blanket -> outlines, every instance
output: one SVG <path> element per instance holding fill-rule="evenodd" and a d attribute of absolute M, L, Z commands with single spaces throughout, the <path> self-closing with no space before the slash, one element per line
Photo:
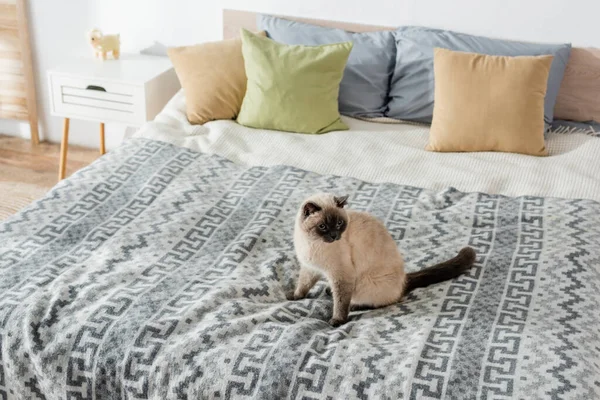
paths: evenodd
<path fill-rule="evenodd" d="M 550 157 L 535 157 L 521 154 L 498 152 L 439 153 L 424 150 L 429 140 L 429 127 L 402 123 L 384 123 L 382 119 L 372 122 L 342 116 L 342 121 L 350 127 L 349 131 L 334 131 L 319 136 L 245 127 L 231 120 L 212 121 L 202 125 L 191 125 L 185 114 L 185 96 L 180 91 L 154 120 L 143 125 L 133 137 L 164 141 L 204 153 L 220 155 L 238 164 L 253 166 L 274 166 L 284 164 L 326 175 L 348 176 L 370 182 L 404 184 L 439 191 L 451 186 L 463 192 L 480 192 L 513 196 L 534 196 L 600 200 L 600 187 L 598 183 L 600 167 L 600 138 L 582 133 L 560 133 L 554 131 L 546 133 L 546 146 Z"/>
<path fill-rule="evenodd" d="M 0 398 L 125 399 L 291 399 L 310 398 L 381 399 L 462 398 L 589 399 L 600 397 L 600 203 L 590 200 L 532 197 L 514 198 L 482 193 L 464 193 L 452 188 L 437 191 L 386 183 L 368 183 L 352 178 L 320 175 L 288 166 L 243 167 L 220 157 L 145 139 L 133 139 L 57 185 L 48 195 L 0 225 Z M 287 301 L 299 271 L 293 250 L 292 234 L 295 211 L 305 197 L 319 191 L 350 195 L 349 207 L 370 212 L 384 222 L 406 258 L 407 269 L 412 272 L 453 256 L 466 244 L 478 252 L 474 269 L 455 280 L 416 290 L 400 303 L 376 310 L 351 313 L 349 322 L 335 329 L 328 324 L 333 304 L 321 281 L 303 301 Z"/>

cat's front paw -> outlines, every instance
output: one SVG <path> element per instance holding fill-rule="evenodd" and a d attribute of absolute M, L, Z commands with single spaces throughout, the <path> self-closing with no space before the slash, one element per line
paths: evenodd
<path fill-rule="evenodd" d="M 301 300 L 305 297 L 293 292 L 292 294 L 286 296 L 288 300 L 292 301 Z"/>
<path fill-rule="evenodd" d="M 347 321 L 348 320 L 344 320 L 336 318 L 333 318 L 329 320 L 329 324 L 333 327 L 338 327 L 346 323 Z"/>

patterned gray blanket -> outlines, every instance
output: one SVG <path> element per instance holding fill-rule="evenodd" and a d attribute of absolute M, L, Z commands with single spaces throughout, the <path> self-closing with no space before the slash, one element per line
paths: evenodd
<path fill-rule="evenodd" d="M 370 184 L 353 179 L 319 175 L 289 167 L 243 167 L 222 159 L 155 141 L 132 140 L 55 187 L 47 196 L 0 226 L 0 398 L 101 399 L 235 399 L 334 398 L 355 399 L 446 398 L 591 399 L 600 398 L 600 204 L 594 201 L 528 197 L 516 198 L 448 190 L 437 192 L 389 184 Z M 406 256 L 408 270 L 414 271 L 450 257 L 467 244 L 477 250 L 477 264 L 468 276 L 413 292 L 403 303 L 377 310 L 351 314 L 351 322 L 335 329 L 327 324 L 333 304 L 321 282 L 303 301 L 287 301 L 298 272 L 291 239 L 295 212 L 302 199 L 318 190 L 350 195 L 350 207 L 370 211 L 384 221 Z"/>

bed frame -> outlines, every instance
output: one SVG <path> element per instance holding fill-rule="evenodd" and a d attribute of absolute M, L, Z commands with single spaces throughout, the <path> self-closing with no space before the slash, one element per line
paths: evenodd
<path fill-rule="evenodd" d="M 258 14 L 254 12 L 225 9 L 223 11 L 223 38 L 228 39 L 238 37 L 241 27 L 251 31 L 257 31 L 256 19 Z M 394 27 L 388 27 L 345 22 L 314 19 L 302 18 L 277 15 L 275 16 L 294 21 L 303 22 L 315 25 L 346 30 L 352 32 L 367 32 L 387 30 L 394 30 Z"/>

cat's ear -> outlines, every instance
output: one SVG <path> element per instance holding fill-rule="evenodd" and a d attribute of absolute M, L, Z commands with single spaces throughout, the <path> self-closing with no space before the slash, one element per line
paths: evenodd
<path fill-rule="evenodd" d="M 334 200 L 336 204 L 339 208 L 343 208 L 346 204 L 347 206 L 347 201 L 349 197 L 349 195 L 345 195 L 340 197 L 334 196 Z"/>
<path fill-rule="evenodd" d="M 303 214 L 305 218 L 316 212 L 321 210 L 321 207 L 320 207 L 316 204 L 312 202 L 308 202 L 304 205 L 303 210 Z"/>

